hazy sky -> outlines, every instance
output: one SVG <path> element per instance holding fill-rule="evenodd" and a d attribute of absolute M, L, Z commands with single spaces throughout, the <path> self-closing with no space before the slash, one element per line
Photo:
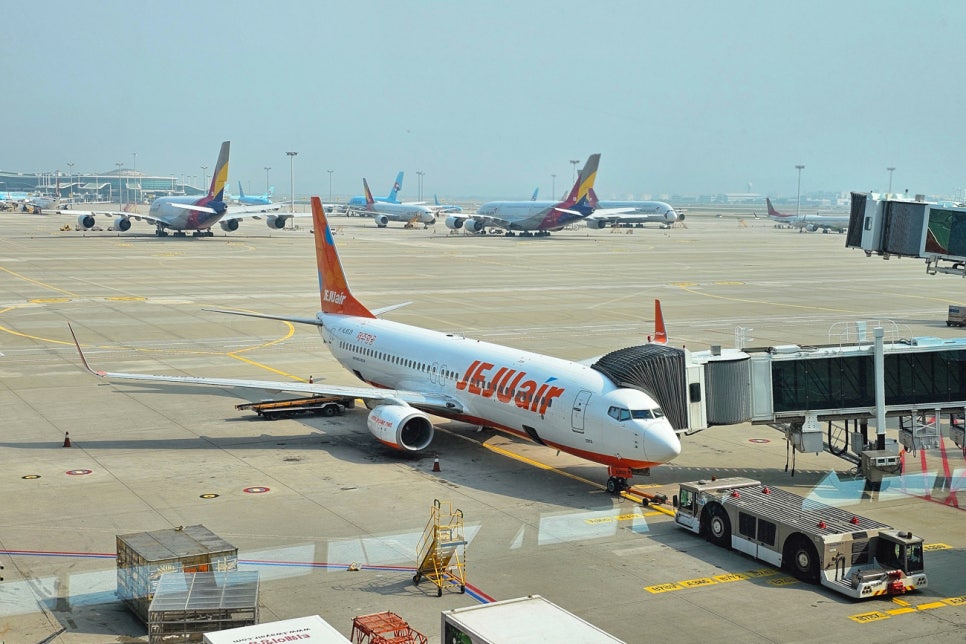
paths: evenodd
<path fill-rule="evenodd" d="M 334 194 L 359 194 L 364 175 L 378 195 L 386 193 L 397 170 L 407 171 L 403 198 L 417 197 L 417 170 L 423 171 L 423 197 L 527 198 L 535 186 L 549 197 L 555 173 L 558 194 L 572 184 L 573 160 L 602 152 L 596 187 L 601 197 L 739 192 L 794 196 L 798 164 L 804 164 L 801 190 L 886 190 L 889 166 L 894 166 L 894 190 L 946 195 L 966 188 L 963 133 L 966 3 L 959 1 L 629 1 L 328 2 L 323 0 L 194 2 L 48 0 L 16 3 L 17 12 L 7 11 L 0 47 L 5 92 L 0 170 L 37 171 L 109 171 L 118 161 L 156 175 L 201 174 L 201 165 L 213 166 L 221 140 L 232 140 L 230 178 L 252 190 L 264 190 L 266 165 L 279 193 L 289 193 L 290 163 L 285 151 L 294 151 L 296 194 L 328 194 L 330 169 Z"/>

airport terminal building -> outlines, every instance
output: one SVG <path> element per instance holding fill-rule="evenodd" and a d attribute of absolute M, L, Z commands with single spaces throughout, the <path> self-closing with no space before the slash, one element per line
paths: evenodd
<path fill-rule="evenodd" d="M 203 177 L 191 176 L 154 176 L 129 169 L 119 167 L 108 172 L 76 173 L 53 172 L 43 173 L 25 173 L 0 170 L 0 192 L 25 192 L 33 194 L 58 195 L 63 199 L 78 202 L 139 202 L 150 201 L 160 196 L 188 194 L 193 195 L 204 194 L 208 190 L 199 186 L 204 182 Z"/>

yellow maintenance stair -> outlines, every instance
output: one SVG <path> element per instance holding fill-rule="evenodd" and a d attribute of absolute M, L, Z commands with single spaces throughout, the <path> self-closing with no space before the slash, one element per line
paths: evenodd
<path fill-rule="evenodd" d="M 441 596 L 445 587 L 458 588 L 460 593 L 465 593 L 465 550 L 466 542 L 463 531 L 463 518 L 462 511 L 458 509 L 453 510 L 451 503 L 435 500 L 431 516 L 417 547 L 417 569 L 412 581 L 417 586 L 424 578 L 437 585 L 437 597 Z"/>

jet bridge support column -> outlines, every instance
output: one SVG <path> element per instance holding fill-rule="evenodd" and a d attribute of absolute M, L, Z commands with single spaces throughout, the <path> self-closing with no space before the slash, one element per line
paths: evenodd
<path fill-rule="evenodd" d="M 885 449 L 886 440 L 885 397 L 884 354 L 884 329 L 877 325 L 874 329 L 874 362 L 876 425 L 876 449 L 881 450 Z"/>

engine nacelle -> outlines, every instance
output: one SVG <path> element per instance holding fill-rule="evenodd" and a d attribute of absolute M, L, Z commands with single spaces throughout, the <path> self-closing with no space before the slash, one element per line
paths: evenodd
<path fill-rule="evenodd" d="M 462 217 L 448 216 L 445 220 L 446 227 L 452 230 L 458 230 L 462 228 L 466 220 Z"/>
<path fill-rule="evenodd" d="M 586 219 L 586 224 L 587 228 L 596 230 L 601 229 L 607 226 L 608 222 L 604 220 L 596 219 Z"/>
<path fill-rule="evenodd" d="M 221 229 L 227 232 L 234 232 L 238 230 L 239 226 L 239 220 L 235 219 L 229 220 L 223 220 L 219 222 Z"/>
<path fill-rule="evenodd" d="M 434 427 L 428 416 L 422 412 L 406 404 L 383 404 L 375 407 L 368 415 L 367 423 L 370 433 L 383 444 L 398 450 L 412 452 L 418 452 L 429 446 L 434 436 Z"/>
<path fill-rule="evenodd" d="M 389 218 L 384 214 L 377 214 L 372 217 L 378 227 L 382 228 L 387 226 L 389 222 Z"/>
<path fill-rule="evenodd" d="M 282 229 L 285 227 L 288 217 L 283 215 L 269 215 L 265 217 L 268 228 L 276 230 Z"/>
<path fill-rule="evenodd" d="M 79 215 L 77 220 L 77 224 L 80 228 L 87 229 L 94 227 L 95 223 L 95 216 L 88 214 L 84 215 Z"/>
<path fill-rule="evenodd" d="M 127 217 L 119 216 L 115 218 L 113 226 L 113 230 L 117 231 L 124 232 L 128 231 L 131 227 L 131 220 Z"/>
<path fill-rule="evenodd" d="M 464 226 L 465 230 L 471 233 L 477 234 L 483 232 L 485 227 L 485 223 L 483 221 L 470 218 L 464 222 Z"/>
<path fill-rule="evenodd" d="M 818 228 L 815 224 L 809 224 L 805 226 L 805 230 L 809 232 L 814 232 L 819 229 Z"/>

